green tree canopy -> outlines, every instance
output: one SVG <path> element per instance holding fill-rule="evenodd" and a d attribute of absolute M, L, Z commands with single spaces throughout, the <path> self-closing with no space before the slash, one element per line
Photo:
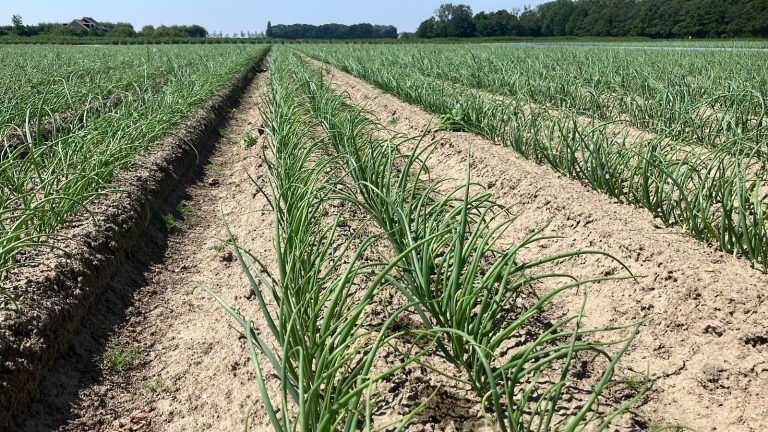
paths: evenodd
<path fill-rule="evenodd" d="M 267 36 L 280 39 L 363 39 L 398 38 L 397 28 L 393 26 L 375 25 L 366 23 L 356 24 L 351 26 L 339 24 L 310 25 L 306 24 L 294 24 L 288 25 L 280 24 L 272 25 L 268 22 Z"/>
<path fill-rule="evenodd" d="M 475 36 L 476 30 L 471 7 L 467 5 L 447 3 L 440 6 L 435 12 L 435 28 L 434 32 L 436 37 L 470 37 Z"/>
<path fill-rule="evenodd" d="M 711 37 L 768 37 L 768 0 L 554 0 L 533 8 L 527 7 L 521 11 L 480 12 L 473 16 L 470 6 L 446 3 L 436 10 L 435 15 L 422 22 L 415 35 L 421 38 L 491 36 L 642 36 L 659 38 L 678 37 L 706 38 Z"/>
<path fill-rule="evenodd" d="M 24 31 L 22 17 L 19 15 L 13 15 L 12 18 L 12 24 L 14 33 L 18 35 L 23 34 L 23 29 Z"/>

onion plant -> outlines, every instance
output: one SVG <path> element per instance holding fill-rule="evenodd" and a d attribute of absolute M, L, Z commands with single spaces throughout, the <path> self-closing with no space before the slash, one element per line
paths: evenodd
<path fill-rule="evenodd" d="M 240 50 L 235 48 L 200 46 L 131 46 L 85 47 L 54 45 L 40 45 L 12 46 L 0 46 L 0 80 L 3 84 L 3 91 L 0 95 L 0 142 L 8 132 L 18 129 L 24 130 L 27 125 L 28 112 L 35 114 L 41 107 L 44 113 L 51 113 L 42 120 L 49 120 L 53 115 L 68 112 L 70 116 L 75 116 L 84 108 L 120 93 L 138 88 L 143 89 L 153 82 L 179 73 L 201 59 L 221 56 L 223 52 Z"/>
<path fill-rule="evenodd" d="M 406 68 L 389 67 L 392 63 L 406 62 L 419 72 L 422 63 L 434 61 L 432 48 L 425 48 L 421 55 L 402 56 L 383 48 L 352 51 L 344 47 L 316 46 L 302 48 L 308 53 L 337 66 L 431 112 L 441 115 L 449 127 L 460 127 L 510 147 L 525 157 L 551 166 L 563 174 L 579 180 L 622 201 L 646 208 L 669 225 L 680 225 L 700 241 L 718 244 L 723 251 L 742 255 L 768 269 L 768 221 L 765 215 L 768 208 L 768 176 L 763 139 L 739 135 L 731 142 L 711 138 L 709 146 L 680 142 L 681 135 L 669 132 L 631 138 L 617 131 L 617 120 L 584 124 L 581 118 L 584 112 L 571 110 L 568 105 L 556 104 L 558 111 L 529 104 L 529 98 L 517 93 L 513 98 L 501 98 L 468 89 L 465 85 L 437 80 Z M 441 74 L 463 73 L 467 66 L 447 67 Z M 566 96 L 570 94 L 566 88 L 551 93 Z M 529 70 L 527 76 L 532 79 L 541 70 Z M 513 64 L 497 67 L 526 69 Z M 760 111 L 748 115 L 762 115 Z"/>
<path fill-rule="evenodd" d="M 615 411 L 596 416 L 592 407 L 614 375 L 613 367 L 634 337 L 634 333 L 625 340 L 592 343 L 585 339 L 604 333 L 609 329 L 581 329 L 579 315 L 556 323 L 550 329 L 532 337 L 528 334 L 544 316 L 546 306 L 561 293 L 597 280 L 576 280 L 559 273 L 536 273 L 542 266 L 578 255 L 603 255 L 615 260 L 611 255 L 597 251 L 579 251 L 544 257 L 530 262 L 521 262 L 518 253 L 535 242 L 547 240 L 542 228 L 516 244 L 504 245 L 505 234 L 514 220 L 509 211 L 495 203 L 491 194 L 486 192 L 473 193 L 468 167 L 466 184 L 450 189 L 444 180 L 428 178 L 427 160 L 433 143 L 417 144 L 410 153 L 403 150 L 404 144 L 413 144 L 410 139 L 392 140 L 385 129 L 334 92 L 317 71 L 310 71 L 305 64 L 294 58 L 292 68 L 299 79 L 319 124 L 323 127 L 336 153 L 344 160 L 353 184 L 340 192 L 342 197 L 365 211 L 386 235 L 394 255 L 403 256 L 398 278 L 392 281 L 421 317 L 425 332 L 439 336 L 437 346 L 443 356 L 466 373 L 457 379 L 468 384 L 480 398 L 486 399 L 500 430 L 525 430 L 521 426 L 573 430 L 593 421 L 610 423 L 611 417 L 628 409 L 628 405 L 617 407 Z M 568 375 L 572 359 L 585 351 L 605 357 L 610 365 L 578 413 L 560 419 L 561 395 L 569 390 Z M 554 281 L 572 279 L 539 297 L 531 295 L 534 285 L 548 279 Z M 608 354 L 606 347 L 621 344 L 618 354 Z M 559 367 L 559 376 L 549 389 L 543 381 L 553 379 Z M 511 351 L 510 339 L 520 341 Z"/>
<path fill-rule="evenodd" d="M 88 205 L 98 195 L 119 189 L 119 185 L 109 185 L 115 173 L 130 166 L 136 157 L 169 133 L 173 127 L 189 115 L 193 109 L 210 98 L 237 74 L 263 56 L 267 48 L 262 46 L 244 48 L 233 46 L 228 48 L 217 47 L 215 52 L 209 47 L 185 47 L 177 59 L 164 55 L 160 61 L 164 65 L 156 71 L 165 71 L 163 85 L 147 87 L 126 95 L 121 104 L 102 107 L 101 116 L 83 115 L 75 122 L 63 124 L 48 135 L 39 128 L 24 128 L 24 140 L 20 145 L 0 147 L 0 282 L 6 270 L 29 262 L 27 251 L 50 246 L 60 226 L 75 212 L 87 211 Z M 28 114 L 27 123 L 40 125 L 58 107 L 56 99 L 47 94 L 40 97 L 38 106 Z M 145 49 L 122 51 L 140 57 L 133 61 L 143 62 L 141 55 L 148 55 Z M 83 83 L 83 94 L 87 93 L 87 85 Z M 92 74 L 94 80 L 100 79 L 98 74 Z"/>
<path fill-rule="evenodd" d="M 357 234 L 345 239 L 337 230 L 341 214 L 334 217 L 327 214 L 331 196 L 338 179 L 329 167 L 333 160 L 320 154 L 322 142 L 313 138 L 311 124 L 307 122 L 296 89 L 279 58 L 271 62 L 272 78 L 266 103 L 265 121 L 271 144 L 262 153 L 270 174 L 271 202 L 275 224 L 274 244 L 277 260 L 276 268 L 271 271 L 258 258 L 241 247 L 228 227 L 230 242 L 259 304 L 267 328 L 256 330 L 252 323 L 230 307 L 210 288 L 204 287 L 242 326 L 247 339 L 260 393 L 272 425 L 276 431 L 320 431 L 335 430 L 356 431 L 363 427 L 370 428 L 371 412 L 369 397 L 374 384 L 419 358 L 425 350 L 386 370 L 372 370 L 379 349 L 401 334 L 390 330 L 398 313 L 392 314 L 382 326 L 368 327 L 369 306 L 376 293 L 402 258 L 396 258 L 387 263 L 366 262 L 361 259 L 376 238 L 367 237 L 357 244 Z M 268 390 L 262 361 L 269 363 L 281 381 L 280 394 L 276 399 Z"/>
<path fill-rule="evenodd" d="M 711 146 L 723 145 L 735 151 L 748 147 L 765 147 L 766 129 L 766 79 L 761 74 L 763 55 L 758 52 L 684 52 L 558 48 L 494 46 L 439 46 L 333 48 L 348 55 L 363 50 L 368 55 L 386 57 L 391 69 L 412 71 L 422 76 L 434 78 L 511 97 L 517 100 L 562 109 L 573 110 L 607 121 L 622 119 L 630 125 L 658 133 Z M 307 47 L 319 55 L 324 55 L 325 46 L 321 49 Z"/>

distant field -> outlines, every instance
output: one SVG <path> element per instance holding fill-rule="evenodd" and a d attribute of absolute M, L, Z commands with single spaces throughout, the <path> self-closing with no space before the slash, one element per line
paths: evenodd
<path fill-rule="evenodd" d="M 696 50 L 700 50 L 713 49 L 717 50 L 724 49 L 740 49 L 763 50 L 768 49 L 768 41 L 764 40 L 730 40 L 726 39 L 722 40 L 685 40 L 681 39 L 667 40 L 662 40 L 644 39 L 640 40 L 604 38 L 600 39 L 586 38 L 582 40 L 578 39 L 574 40 L 546 40 L 538 41 L 534 40 L 518 42 L 521 44 L 540 45 L 545 45 L 580 46 L 585 47 L 594 46 L 627 48 L 632 47 L 641 48 L 645 47 L 664 48 L 682 48 Z"/>

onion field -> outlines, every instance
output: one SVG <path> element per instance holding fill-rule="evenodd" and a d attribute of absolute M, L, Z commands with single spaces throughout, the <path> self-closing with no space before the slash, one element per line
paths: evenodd
<path fill-rule="evenodd" d="M 336 44 L 94 47 L 14 46 L 0 47 L 0 135 L 0 391 L 25 395 L 17 400 L 0 395 L 0 429 L 37 430 L 484 431 L 760 430 L 768 425 L 762 390 L 768 383 L 768 114 L 765 51 L 649 49 L 629 43 L 620 47 L 514 44 Z M 145 166 L 176 135 L 183 150 Z M 231 102 L 206 105 L 237 87 Z M 144 186 L 164 196 L 140 196 Z"/>
<path fill-rule="evenodd" d="M 363 49 L 332 46 L 306 48 L 304 52 L 337 67 L 442 117 L 447 127 L 474 132 L 493 140 L 538 163 L 547 165 L 627 204 L 645 208 L 668 225 L 679 225 L 703 242 L 718 245 L 724 252 L 743 256 L 768 269 L 767 117 L 768 79 L 763 70 L 764 52 L 687 52 L 579 50 L 564 48 L 454 47 L 375 47 Z"/>
<path fill-rule="evenodd" d="M 10 268 L 25 263 L 16 256 L 32 249 L 48 247 L 49 240 L 57 235 L 57 227 L 74 212 L 86 210 L 88 202 L 107 190 L 121 187 L 108 184 L 115 173 L 130 166 L 135 157 L 168 133 L 173 126 L 188 116 L 192 109 L 211 97 L 249 63 L 263 55 L 265 46 L 238 46 L 214 48 L 202 47 L 109 47 L 4 47 L 0 52 L 4 66 L 0 72 L 4 84 L 2 103 L 3 142 L 0 146 L 0 275 Z M 64 113 L 67 120 L 60 121 Z"/>

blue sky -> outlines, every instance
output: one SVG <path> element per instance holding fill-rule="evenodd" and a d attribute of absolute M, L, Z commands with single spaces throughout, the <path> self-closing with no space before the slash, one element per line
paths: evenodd
<path fill-rule="evenodd" d="M 146 24 L 201 24 L 211 31 L 222 31 L 226 33 L 245 31 L 264 31 L 268 19 L 274 23 L 296 23 L 319 24 L 333 22 L 344 24 L 364 22 L 395 25 L 399 31 L 414 31 L 420 22 L 432 15 L 433 11 L 445 1 L 437 0 L 390 0 L 371 2 L 344 0 L 321 1 L 301 0 L 296 1 L 288 0 L 251 1 L 245 0 L 120 0 L 0 0 L 0 22 L 9 26 L 12 14 L 20 14 L 26 24 L 35 24 L 39 22 L 63 22 L 84 16 L 90 16 L 98 20 L 131 22 L 137 29 Z M 475 12 L 519 8 L 527 4 L 532 5 L 541 4 L 542 0 L 493 0 L 459 1 L 454 0 L 453 3 L 469 4 Z"/>

